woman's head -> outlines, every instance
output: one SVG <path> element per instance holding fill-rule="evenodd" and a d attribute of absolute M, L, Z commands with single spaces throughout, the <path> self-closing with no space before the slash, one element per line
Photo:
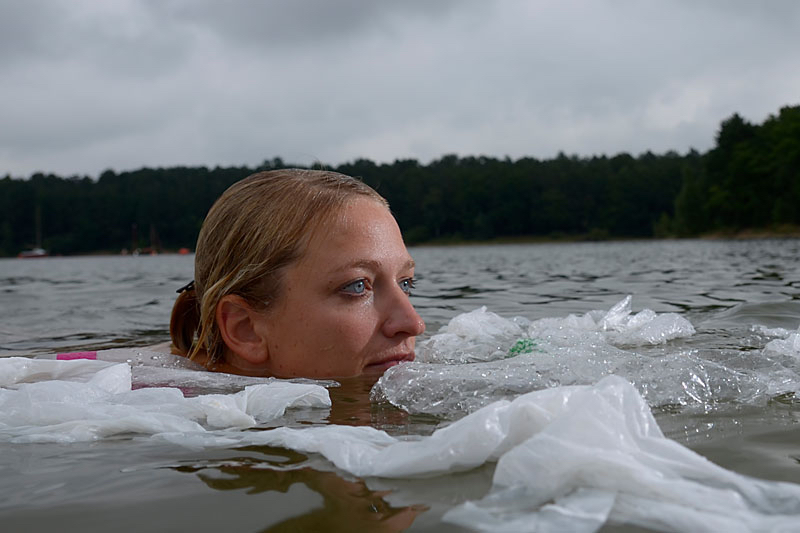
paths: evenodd
<path fill-rule="evenodd" d="M 195 289 L 181 294 L 173 310 L 171 332 L 176 348 L 194 358 L 203 359 L 208 366 L 246 373 L 288 376 L 331 377 L 357 374 L 374 364 L 373 357 L 384 358 L 387 364 L 398 358 L 413 358 L 413 340 L 425 327 L 408 302 L 399 302 L 401 327 L 384 346 L 375 339 L 351 338 L 369 336 L 368 326 L 374 329 L 372 337 L 392 335 L 392 323 L 398 323 L 397 317 L 353 313 L 356 293 L 375 289 L 387 279 L 393 278 L 398 289 L 405 289 L 412 281 L 413 265 L 385 200 L 363 182 L 335 172 L 290 169 L 257 173 L 231 186 L 211 208 L 201 230 L 195 255 Z M 356 287 L 332 287 L 340 274 L 355 275 Z M 382 286 L 378 304 L 394 290 Z M 389 327 L 380 332 L 374 323 L 388 319 Z"/>

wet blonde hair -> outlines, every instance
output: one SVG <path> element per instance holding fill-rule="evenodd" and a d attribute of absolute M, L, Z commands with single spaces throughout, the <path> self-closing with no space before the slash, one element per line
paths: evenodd
<path fill-rule="evenodd" d="M 215 319 L 217 305 L 225 295 L 239 295 L 256 308 L 263 308 L 280 295 L 283 270 L 301 257 L 310 236 L 322 225 L 332 220 L 350 200 L 361 197 L 371 198 L 387 208 L 389 203 L 374 190 L 359 180 L 336 172 L 294 169 L 286 169 L 256 173 L 232 185 L 212 206 L 201 228 L 196 247 L 194 288 L 181 292 L 173 307 L 170 324 L 170 334 L 176 351 L 192 359 L 204 352 L 207 367 L 223 359 L 226 349 Z"/>

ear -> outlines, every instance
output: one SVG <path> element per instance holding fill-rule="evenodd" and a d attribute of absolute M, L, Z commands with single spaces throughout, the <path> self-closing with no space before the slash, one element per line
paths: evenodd
<path fill-rule="evenodd" d="M 239 295 L 225 295 L 217 305 L 215 316 L 217 324 L 224 342 L 231 352 L 248 365 L 259 366 L 264 364 L 269 358 L 268 348 L 263 315 L 255 310 Z M 235 365 L 234 361 L 230 362 Z"/>

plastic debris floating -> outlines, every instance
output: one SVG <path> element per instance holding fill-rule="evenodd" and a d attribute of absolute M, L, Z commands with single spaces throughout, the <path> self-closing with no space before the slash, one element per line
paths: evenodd
<path fill-rule="evenodd" d="M 560 318 L 547 318 L 531 321 L 523 317 L 504 318 L 482 308 L 456 316 L 437 333 L 418 347 L 418 361 L 388 369 L 372 391 L 375 399 L 382 398 L 411 412 L 456 418 L 499 399 L 508 399 L 527 392 L 559 386 L 592 384 L 609 375 L 618 375 L 633 383 L 650 405 L 706 412 L 732 403 L 762 405 L 777 395 L 800 390 L 800 333 L 776 329 L 760 333 L 774 337 L 760 352 L 749 352 L 747 358 L 728 361 L 711 359 L 685 342 L 696 333 L 690 321 L 675 313 L 658 314 L 648 309 L 633 313 L 630 295 L 606 311 L 599 310 Z"/>
<path fill-rule="evenodd" d="M 277 425 L 293 409 L 327 410 L 332 405 L 323 383 L 240 377 L 199 371 L 184 359 L 136 349 L 86 353 L 56 360 L 0 357 L 0 442 L 28 443 L 93 441 L 124 434 L 182 446 L 213 448 L 252 445 L 278 446 L 322 456 L 334 467 L 369 480 L 442 476 L 496 463 L 489 493 L 452 507 L 442 519 L 482 531 L 595 531 L 607 523 L 625 523 L 662 531 L 790 531 L 800 521 L 800 485 L 759 480 L 725 470 L 663 435 L 649 407 L 666 401 L 704 409 L 729 402 L 765 402 L 774 394 L 799 388 L 800 331 L 762 328 L 754 333 L 772 339 L 758 352 L 751 352 L 752 367 L 734 367 L 710 360 L 681 342 L 695 334 L 692 325 L 681 316 L 644 310 L 633 314 L 629 297 L 607 311 L 532 321 L 522 318 L 505 319 L 482 308 L 459 316 L 420 347 L 424 362 L 399 365 L 387 371 L 373 392 L 415 412 L 456 414 L 461 418 L 427 436 L 396 438 L 376 428 L 329 425 L 295 428 L 258 429 L 259 424 Z"/>
<path fill-rule="evenodd" d="M 328 406 L 326 389 L 316 385 L 278 383 L 250 386 L 238 393 L 184 398 L 177 389 L 130 389 L 130 366 L 101 361 L 40 361 L 9 358 L 0 360 L 0 440 L 18 442 L 95 440 L 124 432 L 135 432 L 165 442 L 194 447 L 253 445 L 280 446 L 307 453 L 320 453 L 338 468 L 358 476 L 393 478 L 432 476 L 471 469 L 487 462 L 497 462 L 490 493 L 480 500 L 462 503 L 446 513 L 444 520 L 485 531 L 533 531 L 563 529 L 581 532 L 594 532 L 607 521 L 629 523 L 666 531 L 729 531 L 790 530 L 800 519 L 800 485 L 756 480 L 725 470 L 663 435 L 644 400 L 633 386 L 618 376 L 608 376 L 594 385 L 551 388 L 526 394 L 511 401 L 497 401 L 425 437 L 401 440 L 375 428 L 331 425 L 300 429 L 284 428 L 242 431 L 261 420 L 278 418 L 284 409 L 299 405 L 322 407 Z"/>

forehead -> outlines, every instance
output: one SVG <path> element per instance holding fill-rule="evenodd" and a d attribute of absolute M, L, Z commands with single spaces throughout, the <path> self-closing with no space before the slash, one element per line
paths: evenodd
<path fill-rule="evenodd" d="M 301 262 L 314 261 L 321 261 L 332 268 L 343 262 L 351 262 L 366 259 L 377 261 L 398 259 L 408 260 L 409 256 L 402 239 L 402 236 L 395 220 L 387 208 L 376 201 L 368 198 L 359 198 L 349 202 L 335 213 L 329 220 L 321 224 L 311 235 Z"/>

